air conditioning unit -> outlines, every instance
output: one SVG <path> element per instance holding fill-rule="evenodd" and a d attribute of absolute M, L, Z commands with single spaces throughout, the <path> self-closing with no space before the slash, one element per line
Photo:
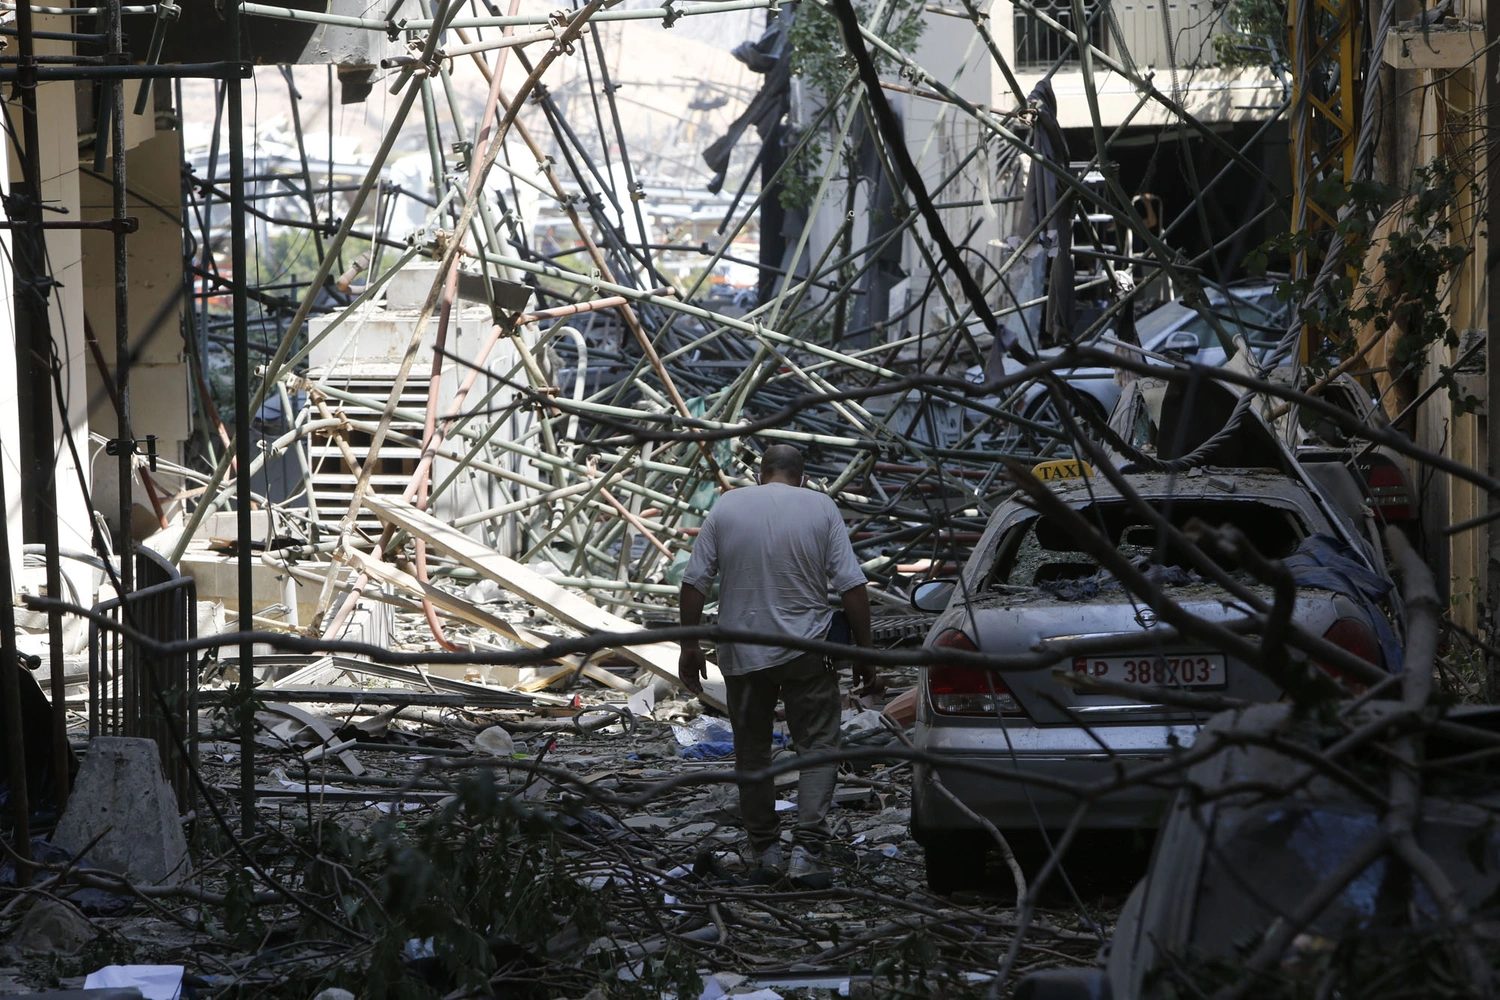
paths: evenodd
<path fill-rule="evenodd" d="M 436 312 L 429 318 L 407 378 L 396 396 L 397 378 L 423 304 L 437 276 L 436 262 L 413 262 L 388 281 L 384 300 L 350 311 L 338 329 L 310 352 L 307 381 L 329 410 L 342 415 L 351 426 L 344 435 L 354 457 L 364 462 L 388 402 L 396 395 L 395 412 L 369 480 L 369 490 L 379 496 L 400 497 L 407 491 L 420 464 L 437 322 Z M 533 488 L 518 479 L 537 482 L 539 473 L 531 460 L 506 449 L 504 443 L 526 437 L 536 422 L 536 413 L 519 387 L 527 384 L 516 338 L 502 337 L 491 351 L 460 409 L 472 413 L 465 426 L 470 432 L 501 424 L 470 461 L 473 439 L 456 429 L 448 434 L 429 476 L 432 491 L 447 483 L 428 506 L 430 512 L 503 553 L 512 554 L 521 543 L 519 513 L 485 518 L 484 512 L 533 494 Z M 463 300 L 455 306 L 449 326 L 437 402 L 439 423 L 454 412 L 459 387 L 475 370 L 473 363 L 496 323 L 491 307 Z M 336 528 L 349 509 L 358 477 L 331 434 L 311 435 L 306 452 L 311 471 L 310 514 L 325 528 Z M 383 526 L 373 514 L 360 510 L 355 523 L 368 540 L 379 537 Z M 309 336 L 314 339 L 334 321 L 331 315 L 309 323 Z M 527 326 L 520 335 L 529 349 L 536 346 L 536 328 Z"/>

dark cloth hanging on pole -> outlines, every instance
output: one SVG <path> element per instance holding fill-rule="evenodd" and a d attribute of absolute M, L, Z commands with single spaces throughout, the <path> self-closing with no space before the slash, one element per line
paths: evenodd
<path fill-rule="evenodd" d="M 1067 145 L 1056 120 L 1056 98 L 1050 79 L 1042 79 L 1027 98 L 1036 120 L 1029 141 L 1038 158 L 1031 160 L 1016 232 L 1004 242 L 1013 248 L 1039 227 L 1043 227 L 1034 245 L 1024 252 L 1028 255 L 1014 271 L 1019 277 L 1004 285 L 1002 297 L 1013 310 L 1004 322 L 1011 339 L 1020 341 L 1030 351 L 1071 342 L 1075 325 L 1074 270 L 1072 256 L 1072 192 L 1063 188 L 1055 172 L 1041 165 L 1043 160 L 1068 169 Z M 997 338 L 986 364 L 986 377 L 992 379 L 1003 374 L 1006 349 Z M 1040 298 L 1045 290 L 1046 304 L 1022 308 L 1022 304 Z"/>
<path fill-rule="evenodd" d="M 1055 346 L 1072 342 L 1075 326 L 1075 277 L 1072 254 L 1072 190 L 1062 190 L 1057 175 L 1033 162 L 1026 193 L 1027 226 L 1035 226 L 1039 220 L 1051 220 L 1041 241 L 1045 251 L 1044 260 L 1050 260 L 1044 328 L 1048 340 Z M 1058 125 L 1056 99 L 1050 79 L 1042 79 L 1032 91 L 1031 104 L 1036 113 L 1032 142 L 1039 155 L 1066 170 L 1069 161 L 1066 142 Z"/>
<path fill-rule="evenodd" d="M 762 142 L 771 142 L 790 107 L 790 60 L 787 55 L 785 36 L 790 21 L 784 15 L 769 27 L 758 41 L 741 43 L 731 53 L 754 72 L 765 74 L 766 78 L 760 90 L 745 109 L 731 124 L 725 134 L 709 146 L 703 153 L 704 162 L 715 172 L 707 187 L 713 193 L 720 192 L 726 177 L 733 149 L 747 128 L 753 124 Z"/>

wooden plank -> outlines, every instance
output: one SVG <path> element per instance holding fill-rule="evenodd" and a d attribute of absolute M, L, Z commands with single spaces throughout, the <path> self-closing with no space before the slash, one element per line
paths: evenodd
<path fill-rule="evenodd" d="M 918 706 L 919 688 L 914 686 L 891 700 L 882 710 L 882 714 L 893 722 L 900 729 L 904 731 L 914 725 Z"/>
<path fill-rule="evenodd" d="M 637 685 L 628 679 L 618 676 L 609 670 L 594 664 L 586 664 L 581 671 L 582 676 L 611 689 L 632 694 L 638 690 Z M 566 666 L 555 673 L 534 679 L 517 686 L 517 690 L 528 693 L 537 693 L 562 680 L 574 671 Z"/>
<path fill-rule="evenodd" d="M 566 624 L 586 634 L 599 631 L 614 632 L 639 631 L 637 625 L 608 612 L 523 565 L 492 550 L 440 520 L 398 499 L 367 494 L 363 504 L 383 521 L 407 531 Z M 619 648 L 620 655 L 677 685 L 679 648 L 676 643 L 656 642 Z M 702 701 L 720 710 L 725 710 L 723 677 L 713 663 L 709 663 Z"/>
<path fill-rule="evenodd" d="M 550 643 L 550 639 L 513 624 L 460 597 L 428 583 L 424 583 L 393 565 L 379 561 L 360 551 L 345 547 L 335 553 L 334 558 L 377 580 L 419 596 L 427 596 L 436 607 L 453 616 L 488 629 L 528 649 L 542 648 Z M 556 673 L 518 686 L 517 690 L 531 694 L 579 669 L 582 657 L 571 655 L 555 659 L 563 668 Z M 591 664 L 583 666 L 582 675 L 612 689 L 634 692 L 635 684 Z"/>

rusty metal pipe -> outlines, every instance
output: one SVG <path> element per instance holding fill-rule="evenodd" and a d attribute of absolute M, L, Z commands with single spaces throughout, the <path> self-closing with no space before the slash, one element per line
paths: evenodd
<path fill-rule="evenodd" d="M 424 439 L 422 459 L 406 499 L 414 499 L 417 509 L 426 510 L 428 503 L 433 455 L 443 439 L 437 421 L 441 380 L 447 334 L 457 293 L 458 273 L 457 255 L 450 255 L 447 260 L 435 341 L 424 424 Z M 498 51 L 481 119 L 481 125 L 475 146 L 475 162 L 485 162 L 493 142 L 503 142 L 503 134 L 496 134 L 492 122 L 498 110 L 504 66 L 510 50 L 507 46 Z M 423 612 L 434 640 L 447 651 L 458 651 L 460 647 L 448 640 L 432 600 L 424 594 L 422 601 Z M 415 545 L 415 576 L 424 584 L 429 582 L 425 541 L 417 539 Z M 483 197 L 481 189 L 485 171 L 471 169 L 465 193 L 466 207 L 477 197 Z M 457 409 L 478 377 L 478 366 L 471 370 L 455 403 Z M 486 343 L 479 365 L 486 359 L 499 337 L 500 328 L 497 324 Z M 461 229 L 455 231 L 453 238 L 461 246 L 466 233 Z M 519 0 L 511 0 L 512 16 L 519 7 Z"/>

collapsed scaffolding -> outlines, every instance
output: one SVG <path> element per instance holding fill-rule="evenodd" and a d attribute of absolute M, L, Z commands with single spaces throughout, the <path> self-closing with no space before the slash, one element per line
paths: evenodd
<path fill-rule="evenodd" d="M 1004 112 L 970 102 L 883 37 L 889 10 L 861 25 L 852 10 L 834 9 L 860 64 L 841 73 L 857 100 L 824 100 L 771 171 L 767 151 L 712 151 L 721 176 L 742 173 L 735 195 L 710 201 L 719 221 L 699 244 L 657 240 L 656 188 L 695 184 L 681 163 L 662 185 L 627 142 L 601 30 L 613 20 L 675 20 L 766 9 L 769 32 L 758 44 L 786 65 L 785 24 L 794 14 L 754 0 L 634 9 L 596 3 L 569 14 L 464 14 L 455 2 L 398 23 L 411 52 L 384 61 L 400 100 L 362 173 L 329 158 L 320 184 L 289 73 L 294 142 L 280 160 L 247 177 L 237 79 L 218 85 L 213 146 L 186 175 L 184 214 L 199 249 L 191 273 L 197 391 L 210 475 L 177 469 L 192 484 L 162 516 L 166 554 L 180 563 L 212 512 L 235 506 L 241 628 L 340 639 L 365 593 L 418 601 L 436 645 L 453 652 L 444 621 L 496 621 L 433 583 L 495 577 L 456 554 L 454 536 L 429 560 L 435 531 L 461 529 L 509 566 L 502 586 L 534 595 L 545 585 L 577 590 L 639 624 L 666 621 L 692 535 L 717 490 L 750 479 L 757 441 L 786 440 L 807 448 L 814 480 L 856 516 L 850 528 L 879 602 L 904 611 L 910 581 L 954 570 L 1005 492 L 1002 460 L 1073 452 L 1069 394 L 1043 366 L 1001 373 L 1009 345 L 1093 343 L 1140 352 L 1120 331 L 1148 292 L 1199 295 L 1203 261 L 1275 211 L 1273 199 L 1195 258 L 1174 252 L 1165 241 L 1188 214 L 1154 230 L 1100 160 L 1069 163 L 1046 87 L 1026 95 L 979 9 L 967 4 L 971 53 L 994 59 L 1015 101 Z M 852 211 L 816 240 L 811 216 L 774 264 L 759 254 L 760 304 L 717 297 L 709 277 L 743 248 L 771 238 L 757 229 L 802 155 L 825 131 L 871 144 L 877 182 L 911 195 L 919 210 L 885 207 L 889 218 L 857 245 Z M 1208 195 L 1248 159 L 1137 69 L 1113 13 L 1099 5 L 1066 24 L 1023 2 L 1017 12 L 1054 37 L 1044 82 L 1064 64 L 1120 76 L 1136 91 L 1136 107 L 1112 135 L 1153 104 L 1226 158 L 1199 194 Z M 939 104 L 939 116 L 969 119 L 979 140 L 931 185 L 916 173 L 885 92 Z M 307 281 L 250 285 L 245 224 L 305 232 L 318 267 Z M 580 51 L 598 80 L 593 136 L 576 127 L 543 82 L 551 65 Z M 886 252 L 910 239 L 925 267 L 925 286 L 883 317 L 866 303 Z M 974 207 L 1005 215 L 1011 233 L 978 279 L 956 250 L 975 230 L 949 235 L 944 223 Z M 435 186 L 425 193 L 390 182 L 385 168 L 419 99 Z M 233 437 L 214 409 L 204 370 L 210 343 L 227 339 L 235 348 Z M 256 607 L 251 562 L 275 566 L 317 597 L 298 610 Z M 391 33 L 393 22 L 245 3 L 240 15 Z M 862 180 L 837 152 L 815 163 L 813 207 L 852 195 Z M 465 124 L 452 68 L 466 58 L 489 84 L 483 112 Z M 543 248 L 523 224 L 525 200 L 550 202 L 568 233 Z M 291 459 L 292 503 L 251 488 L 274 463 Z M 512 56 L 527 70 L 519 91 L 507 95 L 500 83 Z M 503 645 L 543 646 L 549 637 L 498 628 Z M 252 381 L 247 352 L 256 330 L 269 358 Z M 584 614 L 563 621 L 584 631 L 629 620 Z M 1100 148 L 1107 148 L 1095 87 L 1084 87 Z M 775 71 L 724 140 L 730 141 L 770 90 Z M 220 167 L 220 120 L 228 120 L 229 186 Z M 443 148 L 439 108 L 461 141 Z M 1077 299 L 1093 306 L 1084 314 L 1043 304 Z M 876 58 L 911 85 L 878 80 Z M 687 278 L 664 262 L 692 258 Z M 414 202 L 422 224 L 402 232 Z M 645 665 L 670 676 L 666 655 Z M 214 316 L 227 291 L 233 311 Z"/>
<path fill-rule="evenodd" d="M 506 115 L 587 255 L 589 271 L 557 267 L 518 233 L 503 194 L 497 207 L 479 194 L 504 144 L 490 138 L 489 121 L 499 107 L 518 108 L 525 95 L 508 98 L 492 87 L 465 191 L 452 182 L 428 228 L 407 240 L 390 239 L 387 226 L 371 236 L 395 258 L 352 287 L 357 268 L 339 279 L 351 301 L 308 324 L 367 197 L 379 186 L 382 161 L 415 95 L 453 82 L 443 70 L 413 82 L 361 187 L 342 208 L 344 221 L 317 250 L 322 265 L 283 331 L 252 410 L 274 393 L 284 414 L 299 413 L 273 452 L 336 429 L 329 421 L 350 420 L 366 456 L 346 470 L 356 478 L 344 515 L 335 526 L 323 511 L 308 518 L 346 544 L 386 441 L 421 450 L 405 498 L 424 508 L 458 481 L 451 475 L 425 496 L 429 467 L 441 458 L 509 481 L 521 494 L 471 516 L 473 524 L 526 521 L 524 559 L 542 556 L 571 582 L 640 595 L 667 592 L 649 581 L 689 543 L 692 521 L 705 507 L 695 488 L 704 479 L 727 485 L 726 465 L 743 480 L 746 456 L 706 445 L 701 429 L 724 441 L 764 414 L 794 414 L 795 429 L 757 421 L 756 434 L 812 446 L 821 482 L 836 495 L 859 483 L 870 511 L 856 535 L 867 551 L 900 543 L 867 565 L 879 580 L 920 558 L 951 564 L 953 530 L 973 532 L 982 512 L 958 526 L 929 521 L 929 504 L 910 504 L 915 493 L 951 493 L 956 509 L 989 507 L 997 459 L 1024 451 L 1045 451 L 1066 438 L 1058 426 L 1032 421 L 1026 436 L 1014 433 L 1021 392 L 980 402 L 951 387 L 902 384 L 911 373 L 960 373 L 986 364 L 991 337 L 973 335 L 974 303 L 953 300 L 935 259 L 932 282 L 949 315 L 933 315 L 925 294 L 915 335 L 892 337 L 860 350 L 839 349 L 846 332 L 831 322 L 882 247 L 860 246 L 836 256 L 837 237 L 810 266 L 795 255 L 773 298 L 754 309 L 727 311 L 704 305 L 705 278 L 753 221 L 769 190 L 719 224 L 699 280 L 684 289 L 654 269 L 652 255 L 664 249 L 630 237 L 647 229 L 625 147 L 618 154 L 630 195 L 624 207 L 562 118 L 549 118 L 572 175 L 565 179 L 518 115 Z M 422 257 L 440 260 L 427 298 L 415 297 L 413 335 L 379 392 L 354 392 L 326 377 L 307 377 L 297 367 L 343 327 L 348 339 L 392 276 Z M 500 51 L 492 68 L 480 59 L 486 30 L 547 26 L 545 17 L 459 18 L 446 27 L 489 80 L 497 80 L 508 52 L 553 38 L 549 31 L 488 41 Z M 493 328 L 471 356 L 448 350 L 445 330 L 464 310 L 459 257 L 491 278 L 477 298 L 496 315 Z M 1016 155 L 1037 156 L 1030 145 L 1000 122 L 1032 114 L 1024 100 L 1002 117 L 964 103 L 903 54 L 889 52 L 908 77 L 930 83 L 949 111 L 971 114 Z M 462 374 L 450 400 L 403 396 L 420 352 L 432 367 Z M 506 309 L 495 302 L 497 281 L 525 283 L 537 309 Z M 222 456 L 209 485 L 210 502 L 194 508 L 184 539 L 228 494 L 217 494 L 229 465 Z M 1016 266 L 1057 221 L 1047 218 L 1009 249 L 1007 265 Z M 1076 284 L 1081 293 L 1122 281 L 1106 255 L 1102 269 Z M 1119 264 L 1192 272 L 1194 261 L 1121 257 Z M 694 4 L 651 16 L 699 16 L 756 4 Z M 1109 207 L 1100 191 L 1066 177 L 1079 200 L 1098 213 Z M 583 541 L 583 514 L 619 516 L 601 536 Z M 303 184 L 313 235 L 334 227 L 319 223 L 303 151 Z M 321 16 L 249 4 L 246 14 L 317 20 Z M 503 367 L 485 368 L 496 342 L 516 351 Z M 1004 295 L 1008 267 L 1000 267 L 981 292 Z M 572 554 L 564 566 L 548 541 L 568 535 Z M 531 421 L 522 433 L 496 433 L 517 414 Z M 1114 286 L 1106 291 L 1116 314 L 1132 301 Z M 314 495 L 313 457 L 303 452 L 304 486 Z M 902 236 L 920 217 L 910 212 L 883 240 Z M 826 191 L 839 163 L 830 157 L 819 180 Z M 528 464 L 530 476 L 501 468 L 517 458 Z M 1000 312 L 1037 311 L 1041 297 Z M 854 106 L 838 126 L 846 132 L 862 109 Z M 1171 101 L 1146 84 L 1141 100 Z M 602 11 L 597 22 L 643 11 Z M 310 404 L 295 410 L 292 397 L 311 392 Z M 601 360 L 610 366 L 609 376 L 590 379 Z M 208 207 L 219 192 L 201 185 Z M 495 215 L 511 227 L 503 239 Z"/>
<path fill-rule="evenodd" d="M 578 675 L 635 692 L 676 670 L 673 642 L 619 641 L 619 652 L 644 672 L 631 680 L 597 666 L 597 642 L 557 657 L 559 636 L 592 639 L 671 621 L 676 575 L 717 490 L 750 481 L 759 445 L 784 440 L 807 449 L 812 481 L 841 501 L 876 600 L 904 614 L 913 581 L 954 571 L 1006 493 L 1005 461 L 1087 452 L 1076 436 L 1094 428 L 1068 418 L 1079 398 L 1056 378 L 1062 368 L 1139 368 L 1143 353 L 1121 329 L 1151 288 L 1194 299 L 1207 258 L 1276 211 L 1273 198 L 1195 257 L 1170 248 L 1171 227 L 1153 227 L 1098 159 L 1076 166 L 1047 136 L 1048 96 L 1024 93 L 978 7 L 964 4 L 975 46 L 1000 66 L 1015 102 L 1003 110 L 969 102 L 842 4 L 829 4 L 862 60 L 842 70 L 857 100 L 824 104 L 774 171 L 742 150 L 728 163 L 736 194 L 711 200 L 717 222 L 702 242 L 659 239 L 651 212 L 661 192 L 695 182 L 685 175 L 645 176 L 645 157 L 627 144 L 599 26 L 623 19 L 673 21 L 776 6 L 755 0 L 619 9 L 597 1 L 575 11 L 549 15 L 464 13 L 451 1 L 401 24 L 417 47 L 390 62 L 399 103 L 372 158 L 336 179 L 331 160 L 322 184 L 299 120 L 283 168 L 247 177 L 238 78 L 220 85 L 215 116 L 229 120 L 228 187 L 214 151 L 188 174 L 186 212 L 199 249 L 191 293 L 198 348 L 227 331 L 235 351 L 233 435 L 214 414 L 206 377 L 197 378 L 213 471 L 164 468 L 192 485 L 160 497 L 170 561 L 226 533 L 240 578 L 236 696 L 254 697 L 272 663 L 252 643 L 337 650 L 364 602 L 381 601 L 420 615 L 441 654 L 406 654 L 439 705 L 527 695 Z M 880 181 L 916 202 L 861 245 L 849 210 L 816 239 L 810 219 L 776 263 L 754 262 L 770 294 L 738 303 L 715 293 L 709 276 L 769 237 L 757 227 L 797 154 L 822 133 L 865 136 Z M 1022 1 L 1015 6 L 1053 38 L 1052 61 L 1129 80 L 1140 109 L 1153 104 L 1236 165 L 1248 154 L 1202 124 L 1122 52 L 1110 7 L 1075 5 L 1071 25 Z M 981 140 L 936 181 L 920 177 L 891 121 L 885 92 L 940 104 L 940 114 L 972 121 Z M 307 232 L 318 264 L 308 280 L 252 286 L 246 252 L 248 220 Z M 882 318 L 850 322 L 885 249 L 911 238 L 926 267 L 925 286 Z M 547 669 L 510 691 L 456 685 L 421 674 L 421 663 L 534 662 L 507 653 L 541 649 Z M 592 52 L 600 96 L 592 138 L 542 85 L 556 62 Z M 385 167 L 419 100 L 436 184 L 431 192 L 391 185 Z M 973 229 L 948 231 L 957 212 L 1005 212 L 1013 234 L 981 268 L 959 255 Z M 1041 307 L 1061 297 L 1094 303 L 1089 315 L 1048 313 L 1053 343 L 1094 345 L 1009 368 L 1004 350 L 1019 338 L 1037 348 Z M 390 32 L 392 22 L 245 3 L 240 14 Z M 450 63 L 468 59 L 490 85 L 481 115 L 464 124 Z M 257 597 L 252 573 L 263 565 L 285 574 L 310 598 L 276 609 Z M 858 184 L 835 153 L 813 172 L 814 206 L 831 203 Z M 523 225 L 523 195 L 553 203 L 567 233 L 545 246 Z M 248 827 L 256 809 L 254 718 L 245 718 L 240 742 L 242 811 Z M 497 614 L 492 589 L 464 590 L 476 579 L 500 587 L 552 619 L 542 628 Z M 290 468 L 288 498 L 255 488 L 277 462 Z M 1095 88 L 1086 86 L 1099 149 L 1124 131 L 1105 134 Z M 500 86 L 508 59 L 522 61 L 527 79 L 514 93 Z M 264 332 L 267 361 L 254 379 L 248 352 L 254 331 Z M 402 231 L 401 197 L 424 205 L 422 225 Z M 436 108 L 447 108 L 461 148 L 444 148 Z M 205 531 L 205 518 L 233 507 L 233 531 Z M 1055 261 L 1049 285 L 1025 280 L 1041 257 Z M 905 82 L 870 81 L 876 58 Z M 998 177 L 954 196 L 977 168 Z M 297 694 L 296 674 L 275 680 L 277 698 Z M 1228 164 L 1197 192 L 1205 198 L 1231 176 Z M 1066 196 L 1035 194 L 1041 177 Z M 373 660 L 404 660 L 363 643 Z M 214 313 L 225 296 L 233 301 L 227 322 Z M 228 216 L 228 267 L 219 265 Z"/>
<path fill-rule="evenodd" d="M 935 215 L 898 212 L 874 243 L 856 246 L 848 216 L 812 262 L 808 224 L 772 273 L 774 293 L 750 310 L 708 300 L 708 276 L 755 224 L 803 146 L 825 129 L 864 128 L 893 190 L 913 179 L 893 166 L 888 127 L 874 125 L 885 100 L 825 104 L 754 198 L 741 206 L 765 150 L 758 152 L 709 239 L 696 248 L 651 242 L 651 193 L 634 175 L 597 26 L 618 18 L 700 16 L 767 6 L 755 3 L 705 3 L 647 11 L 586 9 L 564 22 L 557 15 L 458 16 L 458 6 L 403 26 L 422 42 L 423 57 L 390 59 L 403 100 L 335 229 L 332 183 L 319 189 L 297 115 L 293 177 L 278 204 L 307 208 L 302 220 L 247 208 L 258 219 L 309 229 L 320 264 L 296 307 L 246 291 L 282 315 L 275 347 L 248 415 L 275 401 L 288 423 L 247 463 L 251 479 L 283 453 L 295 455 L 305 511 L 273 504 L 279 519 L 257 536 L 277 552 L 263 557 L 318 593 L 307 614 L 290 619 L 305 636 L 342 637 L 365 589 L 394 588 L 419 597 L 436 645 L 454 652 L 443 621 L 496 621 L 433 587 L 432 580 L 494 575 L 480 562 L 456 563 L 453 538 L 429 568 L 434 521 L 414 523 L 392 498 L 481 536 L 496 558 L 514 558 L 500 584 L 535 600 L 539 560 L 553 585 L 582 589 L 599 605 L 647 622 L 664 620 L 692 534 L 716 490 L 747 478 L 755 453 L 729 444 L 751 433 L 808 447 L 815 480 L 857 515 L 851 531 L 884 606 L 905 611 L 904 581 L 956 568 L 1001 494 L 1002 459 L 1071 450 L 1061 402 L 1025 403 L 1029 379 L 988 400 L 966 392 L 995 352 L 999 329 L 986 301 L 1011 296 L 998 318 L 1038 325 L 1042 303 L 1060 291 L 1108 301 L 1095 331 L 1132 303 L 1130 270 L 1194 271 L 1194 262 L 1104 252 L 1100 225 L 1130 232 L 1112 193 L 1057 162 L 1058 143 L 1021 135 L 1052 110 L 1015 86 L 1017 107 L 1000 115 L 971 104 L 863 26 L 860 37 L 951 114 L 970 114 L 987 132 L 937 188 L 992 160 L 1004 178 L 1051 170 L 1071 197 L 1052 198 L 980 289 L 965 266 L 917 241 L 931 277 L 903 314 L 849 335 L 849 306 L 886 248 Z M 420 93 L 437 185 L 425 226 L 395 239 L 382 169 Z M 548 62 L 588 36 L 610 120 L 598 117 L 597 137 L 616 139 L 615 151 L 589 149 L 539 83 Z M 489 83 L 486 105 L 473 126 L 453 121 L 469 160 L 450 172 L 432 115 L 440 97 L 456 116 L 459 104 L 446 60 L 466 55 Z M 1038 242 L 1067 247 L 1075 210 L 1092 231 L 1092 268 L 1053 268 L 1053 285 L 1017 299 L 1009 279 L 1036 267 Z M 186 216 L 202 220 L 199 304 L 235 285 L 213 271 L 211 219 L 228 192 L 216 186 L 211 153 L 206 178 L 192 177 Z M 518 223 L 524 185 L 555 201 L 571 233 L 556 253 L 540 253 Z M 170 553 L 179 562 L 203 516 L 228 501 L 229 451 L 224 451 Z M 550 42 L 517 95 L 500 91 L 505 60 Z M 695 280 L 673 282 L 657 264 L 685 248 L 703 255 Z M 1069 43 L 1053 51 L 1053 69 L 1089 52 L 1068 29 L 1037 13 Z M 841 160 L 829 155 L 817 170 L 815 204 L 831 192 Z M 244 4 L 248 15 L 336 22 L 332 16 Z M 519 112 L 531 96 L 551 132 L 540 142 Z M 391 335 L 384 351 L 354 351 L 383 320 Z M 345 270 L 341 247 L 357 233 L 372 247 Z M 627 621 L 584 613 L 561 621 L 584 630 Z M 985 181 L 986 211 L 1023 200 Z M 496 628 L 504 642 L 543 646 L 544 636 Z M 411 540 L 410 575 L 383 564 Z M 642 664 L 670 679 L 671 657 L 663 650 Z M 497 165 L 506 175 L 492 205 L 485 182 Z M 369 232 L 355 227 L 370 198 L 378 202 Z M 1181 107 L 1146 83 L 1140 99 Z M 976 10 L 970 11 L 991 55 L 1000 55 Z M 1053 310 L 1048 324 L 1071 337 L 1070 319 Z M 582 255 L 584 268 L 558 265 L 566 255 Z M 332 555 L 323 571 L 301 561 Z M 949 276 L 975 286 L 955 295 Z M 450 502 L 465 489 L 483 502 Z"/>

